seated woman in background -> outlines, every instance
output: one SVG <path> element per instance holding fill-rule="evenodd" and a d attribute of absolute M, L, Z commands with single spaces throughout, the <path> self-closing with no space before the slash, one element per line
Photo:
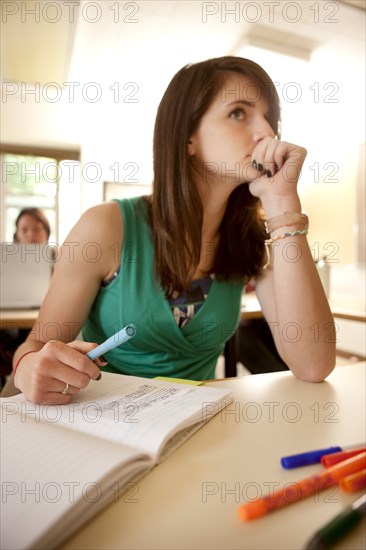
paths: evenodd
<path fill-rule="evenodd" d="M 14 242 L 23 243 L 48 243 L 50 235 L 50 226 L 48 220 L 42 211 L 39 208 L 32 207 L 28 208 L 25 208 L 20 211 L 15 221 L 16 231 L 14 234 Z"/>
<path fill-rule="evenodd" d="M 217 361 L 227 341 L 238 327 L 243 286 L 255 276 L 257 296 L 266 320 L 283 328 L 288 323 L 301 328 L 301 338 L 285 338 L 281 330 L 275 331 L 275 345 L 282 359 L 295 376 L 307 382 L 321 382 L 335 367 L 335 343 L 326 338 L 326 329 L 333 320 L 307 241 L 308 219 L 302 212 L 297 183 L 306 154 L 305 148 L 281 140 L 279 133 L 280 107 L 275 86 L 265 71 L 251 60 L 235 57 L 222 57 L 183 67 L 171 81 L 158 108 L 154 134 L 154 175 L 152 196 L 112 201 L 92 208 L 85 213 L 67 237 L 57 262 L 50 287 L 37 320 L 37 331 L 31 332 L 14 356 L 15 385 L 33 402 L 64 404 L 91 381 L 100 377 L 102 367 L 111 372 L 149 377 L 162 376 L 203 380 L 213 378 Z M 88 359 L 84 354 L 129 323 L 137 326 L 137 336 L 106 354 L 106 361 Z M 319 325 L 319 338 L 314 342 L 312 327 L 315 322 Z M 290 254 L 289 244 L 297 251 L 296 262 Z M 93 259 L 85 251 L 92 246 L 95 252 Z M 84 341 L 74 340 L 82 328 Z M 262 211 L 266 215 L 267 233 L 263 221 Z"/>
<path fill-rule="evenodd" d="M 14 234 L 14 243 L 24 243 L 28 244 L 35 243 L 43 244 L 48 242 L 50 234 L 50 226 L 48 220 L 40 208 L 30 207 L 21 210 L 18 215 L 15 222 L 16 230 Z M 0 379 L 1 387 L 4 385 L 6 377 L 12 372 L 12 361 L 14 353 L 17 348 L 26 338 L 29 331 L 27 330 L 15 328 L 0 330 Z"/>

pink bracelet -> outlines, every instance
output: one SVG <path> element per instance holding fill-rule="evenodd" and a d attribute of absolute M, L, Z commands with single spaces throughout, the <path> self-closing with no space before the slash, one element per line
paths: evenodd
<path fill-rule="evenodd" d="M 270 234 L 272 232 L 276 229 L 286 226 L 297 224 L 300 224 L 304 226 L 304 230 L 309 228 L 309 220 L 307 215 L 303 213 L 299 212 L 288 212 L 288 211 L 283 214 L 264 221 L 266 232 Z"/>
<path fill-rule="evenodd" d="M 31 353 L 35 353 L 38 351 L 36 350 L 33 350 L 26 352 L 22 355 L 21 356 L 17 361 L 13 370 L 13 372 L 14 376 L 21 360 L 27 355 Z"/>

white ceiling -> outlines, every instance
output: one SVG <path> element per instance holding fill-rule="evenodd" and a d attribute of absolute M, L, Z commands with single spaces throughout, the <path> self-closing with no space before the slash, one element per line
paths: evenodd
<path fill-rule="evenodd" d="M 59 83 L 70 81 L 132 81 L 140 72 L 151 73 L 151 78 L 168 81 L 174 72 L 184 64 L 219 55 L 236 54 L 245 43 L 266 43 L 269 47 L 304 52 L 317 48 L 330 48 L 357 57 L 363 57 L 365 50 L 365 0 L 325 1 L 312 2 L 305 0 L 290 3 L 284 0 L 273 2 L 204 2 L 200 0 L 119 2 L 106 0 L 63 2 L 19 1 L 2 3 L 1 76 L 3 81 Z M 229 14 L 235 5 L 237 11 Z"/>

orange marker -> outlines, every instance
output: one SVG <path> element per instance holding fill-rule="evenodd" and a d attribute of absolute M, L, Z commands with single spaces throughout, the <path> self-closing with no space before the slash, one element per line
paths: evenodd
<path fill-rule="evenodd" d="M 327 468 L 336 464 L 351 457 L 366 451 L 365 447 L 361 448 L 338 452 L 331 454 L 322 456 L 320 461 L 323 466 Z"/>
<path fill-rule="evenodd" d="M 361 470 L 366 468 L 366 452 L 363 452 L 338 464 L 320 472 L 319 474 L 309 477 L 282 489 L 276 491 L 271 495 L 266 496 L 240 506 L 238 511 L 239 517 L 243 520 L 250 520 L 264 515 L 291 503 L 296 502 L 310 495 L 336 484 L 343 478 Z"/>
<path fill-rule="evenodd" d="M 358 491 L 366 487 L 366 468 L 360 471 L 348 476 L 341 479 L 339 484 L 342 490 L 348 493 Z"/>

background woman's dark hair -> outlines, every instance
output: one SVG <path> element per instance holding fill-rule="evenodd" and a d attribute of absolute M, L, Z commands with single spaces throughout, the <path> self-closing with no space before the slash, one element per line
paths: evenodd
<path fill-rule="evenodd" d="M 39 208 L 33 207 L 28 207 L 30 208 L 25 208 L 20 211 L 16 219 L 15 223 L 16 227 L 16 231 L 14 234 L 14 242 L 18 242 L 17 239 L 17 235 L 18 225 L 20 220 L 22 216 L 27 215 L 34 217 L 37 221 L 41 223 L 45 230 L 47 234 L 47 239 L 49 239 L 50 233 L 50 226 L 47 218 L 43 212 Z"/>
<path fill-rule="evenodd" d="M 280 108 L 278 95 L 274 85 L 267 73 L 253 61 L 238 57 L 227 56 L 185 66 L 173 77 L 159 105 L 154 129 L 154 172 L 153 193 L 150 211 L 150 221 L 154 240 L 155 260 L 155 274 L 169 297 L 174 290 L 181 291 L 188 286 L 200 261 L 203 208 L 192 174 L 191 162 L 187 150 L 188 140 L 198 127 L 201 120 L 230 71 L 246 76 L 257 86 L 258 100 L 261 96 L 268 103 L 268 121 L 275 134 L 279 135 Z M 259 272 L 263 258 L 265 233 L 263 225 L 259 219 L 260 204 L 257 198 L 252 197 L 246 184 L 237 187 L 230 196 L 225 215 L 220 228 L 220 239 L 210 271 L 215 273 L 217 278 L 223 280 L 246 280 Z"/>

